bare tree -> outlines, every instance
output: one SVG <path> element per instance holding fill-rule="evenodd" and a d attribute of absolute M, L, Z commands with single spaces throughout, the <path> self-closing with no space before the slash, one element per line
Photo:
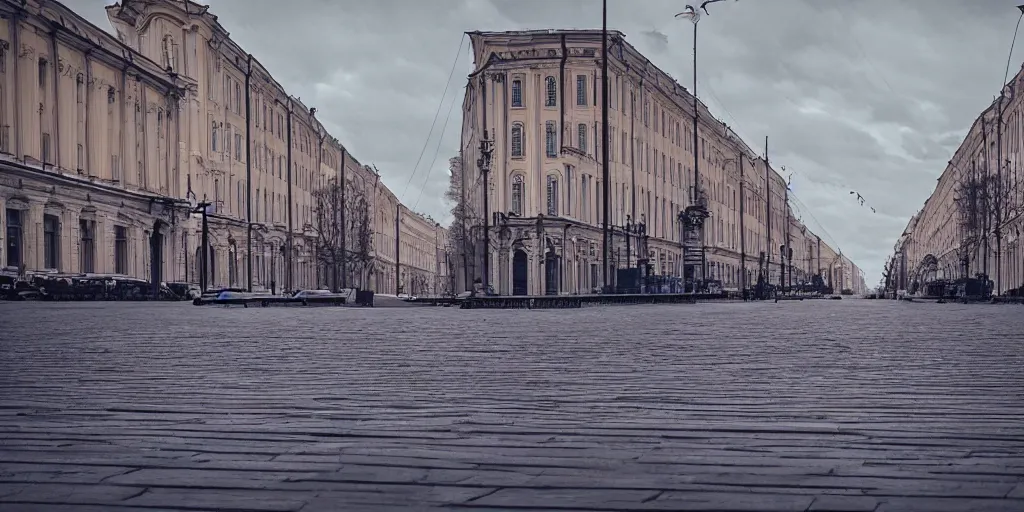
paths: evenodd
<path fill-rule="evenodd" d="M 327 271 L 331 288 L 337 290 L 342 272 L 363 271 L 371 261 L 373 233 L 368 203 L 363 189 L 354 185 L 352 181 L 346 182 L 344 192 L 336 179 L 331 179 L 326 186 L 313 192 L 314 212 L 314 222 L 313 227 L 318 264 Z"/>
<path fill-rule="evenodd" d="M 461 157 L 454 157 L 449 160 L 450 164 L 450 180 L 449 187 L 445 194 L 445 199 L 453 205 L 451 211 L 453 219 L 449 232 L 449 238 L 453 251 L 456 267 L 460 263 L 464 273 L 465 285 L 468 289 L 472 283 L 472 278 L 475 274 L 475 267 L 477 256 L 477 247 L 480 242 L 481 236 L 473 227 L 479 225 L 481 221 L 471 204 L 468 195 L 473 191 L 464 189 L 463 172 L 463 165 Z M 453 279 L 457 279 L 456 273 L 452 272 Z"/>
<path fill-rule="evenodd" d="M 346 226 L 348 238 L 344 261 L 345 276 L 359 275 L 359 283 L 365 286 L 366 275 L 373 263 L 373 228 L 369 202 L 362 188 L 353 186 L 350 181 L 345 211 Z"/>

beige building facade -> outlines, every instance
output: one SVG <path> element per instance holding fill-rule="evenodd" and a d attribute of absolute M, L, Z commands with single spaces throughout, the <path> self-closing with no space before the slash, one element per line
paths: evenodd
<path fill-rule="evenodd" d="M 200 204 L 208 203 L 208 286 L 287 290 L 340 285 L 357 286 L 395 294 L 403 288 L 402 267 L 411 275 L 428 274 L 427 282 L 437 282 L 439 252 L 419 240 L 447 238 L 443 228 L 400 206 L 374 169 L 362 165 L 316 119 L 316 110 L 289 95 L 256 58 L 237 45 L 206 6 L 183 0 L 128 0 L 106 7 L 115 38 L 57 2 L 3 0 L 0 5 L 7 21 L 0 25 L 0 206 L 3 224 L 2 267 L 13 270 L 116 274 L 158 282 L 198 282 L 202 265 Z M 370 262 L 344 275 L 341 283 L 331 283 L 317 248 L 317 191 L 340 181 L 368 204 L 371 236 Z M 395 223 L 396 217 L 418 220 Z"/>
<path fill-rule="evenodd" d="M 483 277 L 484 253 L 488 259 L 488 283 L 500 294 L 590 293 L 602 289 L 601 63 L 601 31 L 590 30 L 539 31 L 470 33 L 475 62 L 464 96 L 461 157 L 464 215 L 466 243 L 456 243 L 456 287 L 466 289 Z M 732 290 L 757 283 L 761 253 L 770 259 L 767 278 L 773 284 L 781 279 L 780 244 L 793 246 L 793 284 L 823 274 L 829 263 L 821 255 L 827 245 L 796 220 L 786 201 L 786 181 L 756 152 L 700 104 L 697 144 L 693 142 L 692 95 L 632 47 L 620 32 L 611 32 L 609 47 L 609 103 L 610 217 L 614 241 L 609 250 L 610 268 L 634 268 L 640 258 L 649 261 L 654 275 L 679 278 L 682 274 L 682 224 L 679 213 L 694 201 L 694 153 L 699 161 L 699 188 L 711 213 L 704 226 L 705 276 Z M 486 191 L 480 165 L 482 139 L 494 141 Z M 646 225 L 647 247 L 639 247 L 629 227 L 641 221 Z M 488 198 L 489 250 L 483 250 L 484 193 Z"/>
<path fill-rule="evenodd" d="M 937 180 L 935 189 L 918 212 L 912 217 L 895 245 L 889 288 L 896 290 L 920 290 L 927 282 L 985 275 L 992 281 L 994 294 L 1024 295 L 1024 244 L 1021 235 L 1024 230 L 1024 173 L 1021 155 L 1024 144 L 1024 67 L 1003 88 L 1002 94 L 975 119 L 964 139 Z"/>

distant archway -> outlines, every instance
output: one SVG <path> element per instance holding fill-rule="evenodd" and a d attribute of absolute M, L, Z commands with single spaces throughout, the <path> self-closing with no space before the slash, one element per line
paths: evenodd
<path fill-rule="evenodd" d="M 149 242 L 150 244 L 150 271 L 152 294 L 155 296 L 159 295 L 160 287 L 163 280 L 162 270 L 163 262 L 164 237 L 161 231 L 167 224 L 161 220 L 155 220 Z"/>
<path fill-rule="evenodd" d="M 919 282 L 922 285 L 926 283 L 937 279 L 938 267 L 938 259 L 932 254 L 928 254 L 922 259 L 915 272 L 915 280 Z"/>
<path fill-rule="evenodd" d="M 512 266 L 512 295 L 520 296 L 528 294 L 528 257 L 525 251 L 521 249 L 518 249 L 514 252 Z"/>

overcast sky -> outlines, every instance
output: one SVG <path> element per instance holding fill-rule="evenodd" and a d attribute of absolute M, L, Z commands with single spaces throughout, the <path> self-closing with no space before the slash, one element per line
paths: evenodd
<path fill-rule="evenodd" d="M 771 162 L 792 172 L 795 206 L 808 226 L 864 269 L 869 287 L 878 283 L 883 262 L 910 217 L 919 210 L 973 120 L 999 91 L 1018 13 L 1013 1 L 887 0 L 728 0 L 709 5 L 710 16 L 701 18 L 698 47 L 698 94 L 711 110 L 760 152 L 768 135 Z M 447 162 L 458 150 L 461 99 L 472 62 L 467 39 L 457 53 L 464 31 L 554 28 L 601 28 L 600 0 L 290 0 L 286 10 L 279 0 L 209 0 L 210 8 L 237 43 L 261 61 L 290 93 L 303 99 L 362 163 L 374 163 L 381 171 L 385 182 L 405 204 L 445 222 L 451 219 L 442 195 L 447 186 Z M 692 24 L 672 18 L 687 2 L 662 0 L 609 1 L 609 28 L 623 31 L 628 41 L 658 66 L 688 86 L 692 80 Z M 93 22 L 109 30 L 103 9 L 108 0 L 64 0 Z M 1020 67 L 1022 52 L 1013 54 L 1011 73 Z M 440 104 L 440 113 L 429 141 L 427 135 Z M 864 195 L 863 207 L 849 191 Z M 441 99 L 457 56 L 454 75 Z"/>

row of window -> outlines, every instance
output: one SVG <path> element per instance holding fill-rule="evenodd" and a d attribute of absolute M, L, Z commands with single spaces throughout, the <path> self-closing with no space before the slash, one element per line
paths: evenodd
<path fill-rule="evenodd" d="M 27 263 L 25 259 L 25 228 L 27 211 L 9 208 L 5 212 L 6 239 L 5 266 L 17 268 Z M 61 237 L 62 224 L 58 215 L 45 214 L 43 218 L 43 263 L 45 269 L 62 269 Z M 96 242 L 96 222 L 85 219 L 79 219 L 79 270 L 84 273 L 95 272 L 95 264 L 97 251 Z M 128 274 L 128 234 L 126 226 L 114 226 L 114 272 L 120 274 Z"/>
<path fill-rule="evenodd" d="M 545 79 L 545 84 L 544 107 L 553 107 L 557 105 L 557 82 L 554 76 L 547 76 Z M 523 78 L 513 78 L 511 88 L 511 106 L 514 108 L 524 108 Z M 587 81 L 587 75 L 581 74 L 576 75 L 576 106 L 588 106 Z M 596 99 L 596 94 L 591 94 Z"/>

